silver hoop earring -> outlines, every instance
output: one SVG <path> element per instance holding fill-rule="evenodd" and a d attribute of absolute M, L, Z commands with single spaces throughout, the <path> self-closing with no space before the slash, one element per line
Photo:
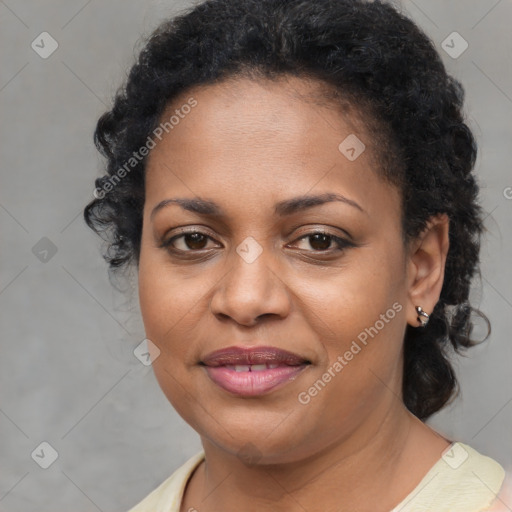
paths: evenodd
<path fill-rule="evenodd" d="M 417 313 L 418 314 L 417 319 L 420 323 L 421 327 L 425 327 L 427 324 L 429 320 L 429 316 L 420 306 L 416 306 L 415 308 Z"/>

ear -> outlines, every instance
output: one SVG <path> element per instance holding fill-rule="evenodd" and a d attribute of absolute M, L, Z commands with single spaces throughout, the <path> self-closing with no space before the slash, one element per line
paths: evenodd
<path fill-rule="evenodd" d="M 417 318 L 416 306 L 420 306 L 427 314 L 431 314 L 440 296 L 444 279 L 445 265 L 449 247 L 449 217 L 445 214 L 440 214 L 430 218 L 425 229 L 410 245 L 407 265 L 408 287 L 407 321 L 410 326 L 417 327 L 421 325 Z"/>

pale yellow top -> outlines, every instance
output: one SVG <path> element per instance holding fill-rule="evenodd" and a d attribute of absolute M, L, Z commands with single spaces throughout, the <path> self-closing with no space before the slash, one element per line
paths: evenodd
<path fill-rule="evenodd" d="M 483 455 L 464 443 L 454 442 L 407 497 L 390 512 L 461 512 L 508 511 L 512 510 L 511 494 L 505 495 L 505 481 L 512 483 L 512 475 L 508 475 L 500 464 L 492 458 Z M 200 452 L 192 457 L 128 512 L 179 512 L 186 483 L 194 470 L 204 460 L 204 452 Z"/>

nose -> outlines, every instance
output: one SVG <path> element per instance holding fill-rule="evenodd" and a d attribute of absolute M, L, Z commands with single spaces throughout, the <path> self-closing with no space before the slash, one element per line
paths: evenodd
<path fill-rule="evenodd" d="M 284 282 L 270 266 L 271 262 L 271 255 L 268 249 L 260 254 L 258 258 L 251 262 L 245 261 L 237 252 L 233 254 L 231 268 L 219 283 L 214 291 L 210 304 L 211 311 L 220 321 L 229 318 L 241 325 L 248 326 L 256 325 L 264 317 L 285 318 L 289 313 L 291 308 L 290 301 L 290 295 Z"/>

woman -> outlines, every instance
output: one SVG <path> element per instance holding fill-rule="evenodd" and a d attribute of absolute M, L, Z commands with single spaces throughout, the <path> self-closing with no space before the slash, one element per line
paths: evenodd
<path fill-rule="evenodd" d="M 155 375 L 165 395 L 183 418 L 199 433 L 204 448 L 130 511 L 387 511 L 480 511 L 503 505 L 506 473 L 499 463 L 465 444 L 444 438 L 423 422 L 456 397 L 457 381 L 447 356 L 449 348 L 470 348 L 471 309 L 468 299 L 471 278 L 477 270 L 482 219 L 473 169 L 476 155 L 475 141 L 462 116 L 463 88 L 447 73 L 433 45 L 417 26 L 386 3 L 348 0 L 210 0 L 161 25 L 148 40 L 111 110 L 100 117 L 95 134 L 96 147 L 108 158 L 107 174 L 96 180 L 96 197 L 84 210 L 88 225 L 111 241 L 106 258 L 113 270 L 135 263 L 138 272 L 140 305 Z"/>

